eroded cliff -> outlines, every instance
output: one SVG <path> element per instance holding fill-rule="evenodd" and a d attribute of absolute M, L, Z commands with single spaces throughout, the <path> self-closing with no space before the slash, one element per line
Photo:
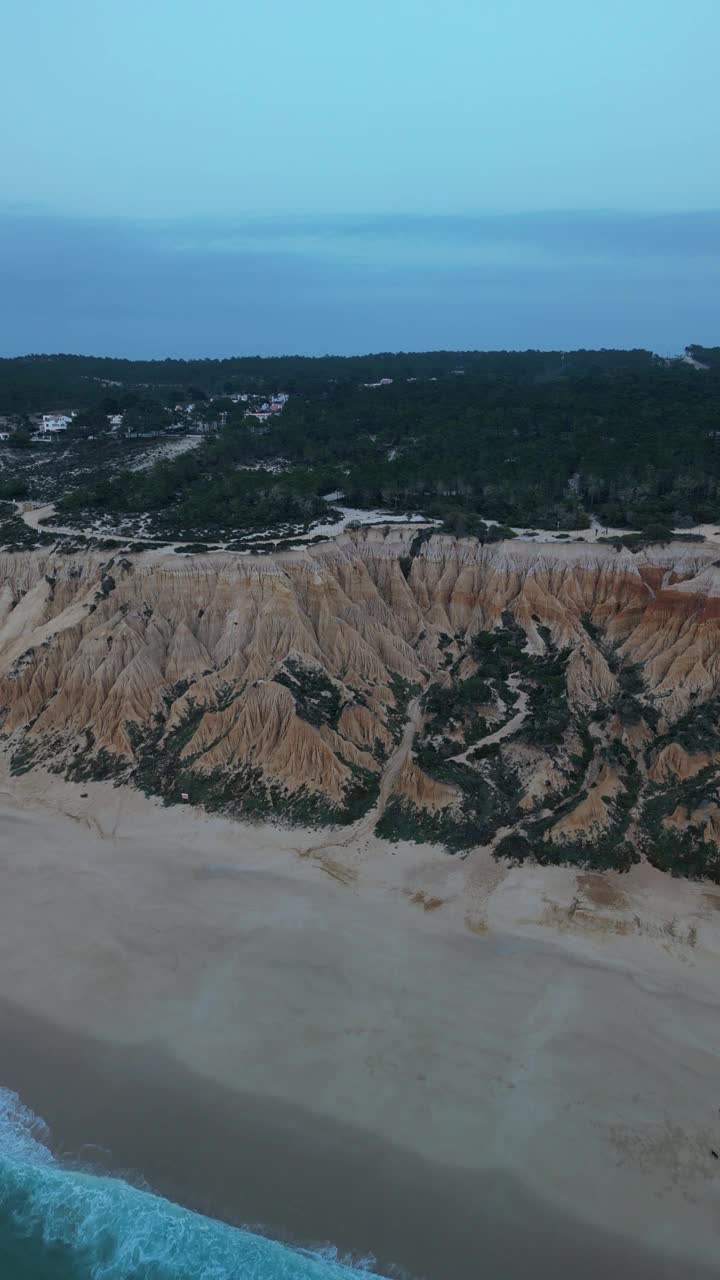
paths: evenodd
<path fill-rule="evenodd" d="M 133 783 L 173 801 L 185 799 L 239 814 L 348 823 L 374 812 L 382 835 L 442 840 L 452 851 L 494 841 L 499 856 L 622 866 L 642 855 L 675 871 L 720 877 L 716 796 L 720 705 L 720 572 L 710 547 L 678 544 L 636 554 L 601 545 L 513 542 L 487 545 L 395 527 L 349 534 L 333 542 L 274 557 L 141 555 L 64 557 L 37 551 L 0 556 L 0 699 L 2 726 L 15 771 L 42 763 L 73 778 L 106 777 Z M 410 699 L 419 697 L 423 716 L 410 753 L 397 760 Z M 392 758 L 392 784 L 378 805 L 379 781 Z"/>

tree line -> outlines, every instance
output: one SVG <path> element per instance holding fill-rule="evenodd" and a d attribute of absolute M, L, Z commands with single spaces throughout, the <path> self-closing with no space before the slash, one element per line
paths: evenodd
<path fill-rule="evenodd" d="M 484 519 L 523 527 L 582 528 L 592 515 L 609 526 L 661 530 L 720 520 L 720 368 L 697 369 L 689 364 L 660 360 L 647 353 L 467 353 L 448 353 L 364 358 L 363 376 L 374 359 L 383 370 L 394 366 L 430 370 L 456 362 L 442 374 L 406 375 L 378 388 L 332 378 L 293 393 L 283 411 L 261 427 L 227 396 L 207 408 L 226 415 L 226 425 L 195 451 L 141 473 L 128 472 L 110 480 L 101 479 L 65 499 L 65 504 L 119 511 L 163 510 L 165 520 L 199 527 L 272 522 L 282 509 L 310 518 L 323 510 L 322 494 L 338 491 L 351 506 L 420 512 L 442 519 L 458 533 L 476 532 Z M 146 393 L 125 404 L 127 424 L 168 425 L 168 403 Z M 78 419 L 77 430 L 86 430 L 123 396 L 100 399 Z M 290 374 L 272 384 L 288 390 Z M 215 366 L 234 362 L 200 362 Z"/>

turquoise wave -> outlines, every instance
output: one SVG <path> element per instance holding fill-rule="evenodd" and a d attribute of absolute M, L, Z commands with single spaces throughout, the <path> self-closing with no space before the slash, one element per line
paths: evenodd
<path fill-rule="evenodd" d="M 296 1249 L 195 1213 L 123 1180 L 67 1168 L 51 1154 L 47 1127 L 12 1091 L 0 1089 L 0 1276 L 15 1280 L 359 1280 L 367 1280 L 371 1261 L 348 1263 L 329 1249 L 318 1252 Z"/>

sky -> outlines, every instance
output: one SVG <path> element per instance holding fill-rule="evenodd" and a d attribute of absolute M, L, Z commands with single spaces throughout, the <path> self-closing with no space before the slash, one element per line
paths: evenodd
<path fill-rule="evenodd" d="M 644 346 L 671 352 L 692 341 L 719 343 L 720 99 L 716 86 L 720 17 L 719 0 L 459 0 L 157 0 L 4 0 L 0 13 L 2 135 L 0 149 L 0 354 L 59 349 L 138 356 L 347 351 L 427 347 Z"/>

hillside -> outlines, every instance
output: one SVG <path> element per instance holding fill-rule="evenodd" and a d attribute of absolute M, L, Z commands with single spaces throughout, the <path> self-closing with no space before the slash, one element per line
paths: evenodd
<path fill-rule="evenodd" d="M 281 385 L 294 394 L 311 394 L 325 391 L 330 384 L 350 386 L 376 381 L 384 377 L 427 379 L 456 375 L 458 370 L 478 381 L 491 382 L 503 378 L 526 384 L 614 370 L 648 370 L 656 359 L 648 350 L 584 351 L 570 352 L 533 350 L 529 351 L 477 351 L 383 352 L 351 357 L 255 357 L 249 356 L 221 359 L 130 360 L 110 357 L 63 354 L 36 354 L 0 359 L 0 413 L 43 411 L 50 401 L 62 404 L 69 399 L 85 410 L 94 404 L 101 395 L 131 393 L 174 396 L 189 391 L 210 396 L 250 390 L 267 393 Z"/>
<path fill-rule="evenodd" d="M 720 879 L 720 804 L 717 799 L 720 698 L 720 573 L 712 546 L 676 544 L 634 553 L 599 544 L 478 543 L 398 526 L 352 534 L 303 550 L 269 557 L 67 554 L 38 550 L 0 555 L 0 696 L 2 731 L 16 774 L 42 763 L 71 779 L 110 778 L 177 802 L 185 800 L 230 814 L 348 827 L 349 836 L 373 828 L 390 841 L 406 837 L 443 843 L 451 853 L 493 843 L 499 857 L 623 869 L 641 857 L 675 873 Z"/>

